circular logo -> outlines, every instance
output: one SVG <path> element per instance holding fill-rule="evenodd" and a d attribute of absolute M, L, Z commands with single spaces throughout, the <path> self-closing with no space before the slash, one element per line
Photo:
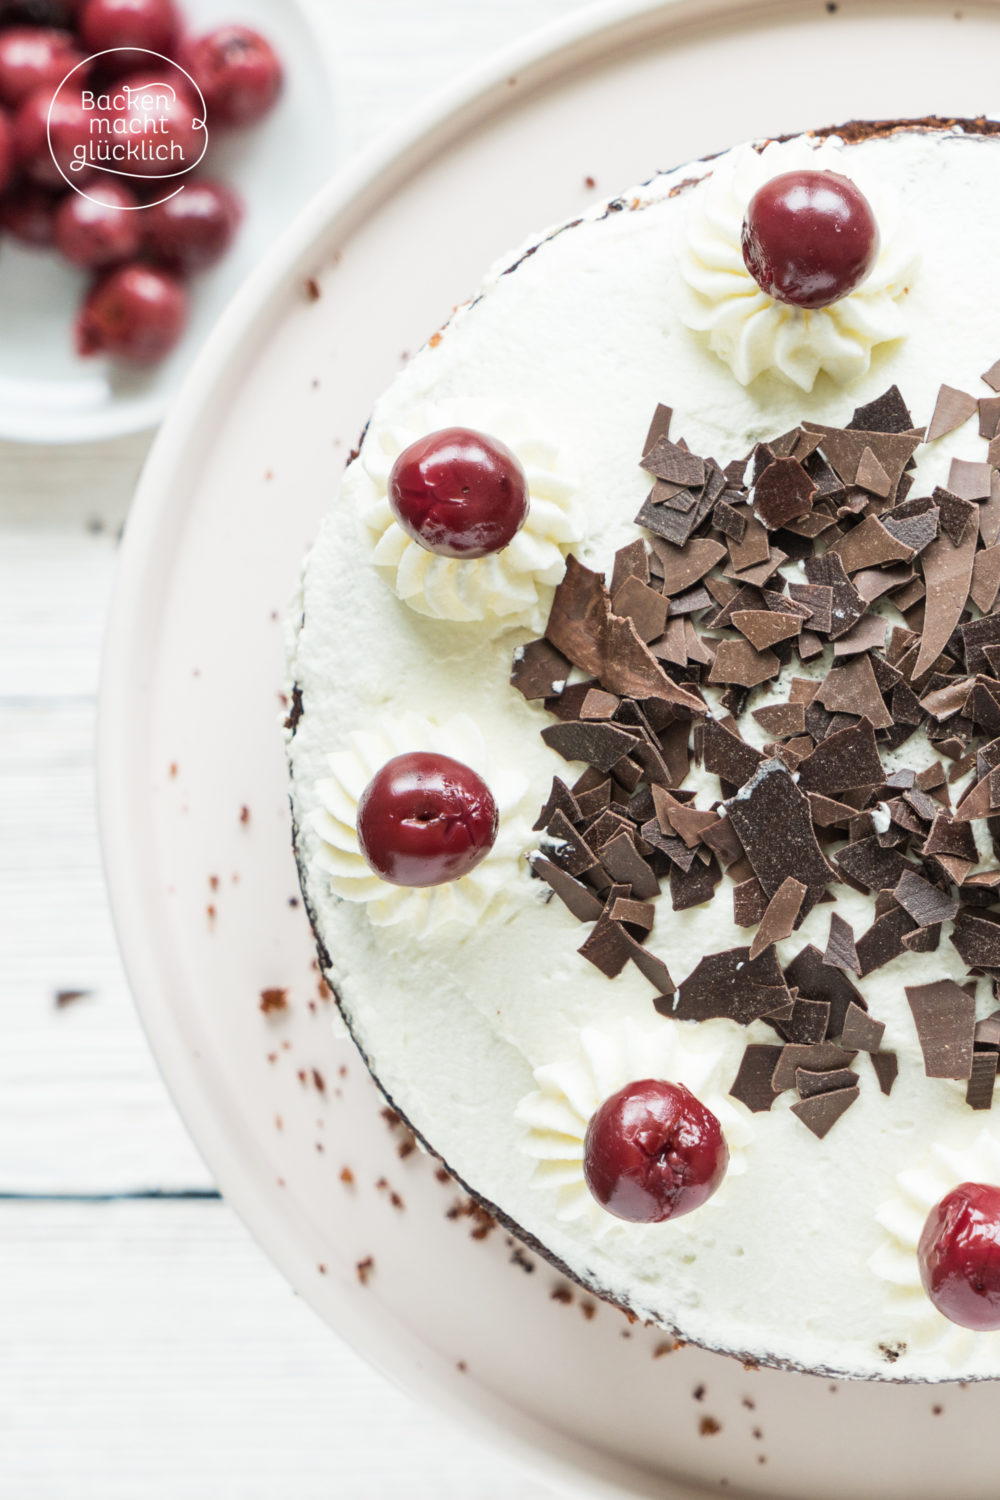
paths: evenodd
<path fill-rule="evenodd" d="M 150 183 L 138 208 L 159 204 L 183 191 L 182 181 L 203 159 L 208 143 L 205 100 L 195 80 L 180 64 L 147 48 L 110 48 L 78 63 L 64 78 L 50 101 L 47 123 L 48 146 L 54 164 L 66 183 L 83 197 L 107 175 Z"/>

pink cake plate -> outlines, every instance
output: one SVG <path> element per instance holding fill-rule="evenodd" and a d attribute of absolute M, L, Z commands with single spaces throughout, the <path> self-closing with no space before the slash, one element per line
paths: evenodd
<path fill-rule="evenodd" d="M 443 96 L 403 132 L 364 155 L 311 205 L 229 308 L 176 402 L 146 467 L 125 539 L 105 661 L 99 770 L 106 861 L 122 948 L 144 1022 L 177 1104 L 226 1195 L 295 1287 L 337 1331 L 389 1375 L 577 1496 L 765 1495 L 772 1497 L 993 1500 L 997 1480 L 979 1452 L 996 1396 L 992 1388 L 858 1386 L 744 1367 L 691 1348 L 666 1354 L 664 1337 L 565 1289 L 552 1269 L 458 1211 L 459 1197 L 380 1115 L 381 1101 L 348 1041 L 335 1039 L 296 890 L 279 725 L 283 679 L 282 616 L 301 561 L 377 392 L 478 281 L 486 265 L 531 232 L 656 171 L 743 139 L 864 117 L 979 114 L 995 102 L 1000 4 L 798 0 L 664 0 L 590 8 L 537 36 Z M 287 990 L 287 1009 L 260 1012 L 263 990 Z"/>

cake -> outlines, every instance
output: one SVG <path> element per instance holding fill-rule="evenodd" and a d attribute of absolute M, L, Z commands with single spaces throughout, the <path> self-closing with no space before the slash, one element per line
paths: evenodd
<path fill-rule="evenodd" d="M 1000 1241 L 1000 1117 L 990 1113 L 1000 1049 L 1000 681 L 1000 323 L 993 282 L 992 206 L 997 129 L 987 120 L 866 123 L 744 146 L 667 173 L 535 238 L 502 262 L 381 395 L 306 564 L 289 623 L 292 707 L 286 724 L 296 856 L 323 971 L 376 1082 L 426 1147 L 510 1230 L 595 1294 L 696 1344 L 760 1363 L 852 1377 L 932 1381 L 1000 1376 L 1000 1319 L 989 1247 Z M 835 296 L 782 282 L 780 213 L 817 177 L 861 216 L 859 264 L 846 272 L 847 240 L 829 241 L 841 280 Z M 387 814 L 406 777 L 449 808 L 448 837 L 425 868 Z M 454 503 L 480 504 L 479 475 L 494 485 L 499 531 L 476 547 L 417 492 L 442 473 L 469 477 Z M 625 1116 L 673 1133 L 639 1168 Z"/>

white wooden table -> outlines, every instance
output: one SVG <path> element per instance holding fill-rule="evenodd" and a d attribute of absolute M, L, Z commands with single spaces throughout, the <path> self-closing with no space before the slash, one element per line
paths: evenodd
<path fill-rule="evenodd" d="M 294 1295 L 217 1194 L 162 1085 L 137 1020 L 118 958 L 102 878 L 94 809 L 93 746 L 101 637 L 120 530 L 149 439 L 141 437 L 72 450 L 0 445 L 0 1497 L 4 1500 L 314 1500 L 371 1500 L 391 1494 L 402 1500 L 540 1500 L 549 1492 L 396 1391 L 336 1339 Z M 342 157 L 400 118 L 435 87 L 534 26 L 577 8 L 567 0 L 317 0 L 340 57 Z M 86 992 L 61 1006 L 57 994 Z M 195 20 L 199 0 L 182 0 Z"/>

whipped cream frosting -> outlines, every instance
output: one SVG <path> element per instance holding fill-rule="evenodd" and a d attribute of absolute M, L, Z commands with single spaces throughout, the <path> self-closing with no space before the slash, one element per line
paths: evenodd
<path fill-rule="evenodd" d="M 727 1092 L 732 1079 L 720 1064 L 726 1050 L 719 1048 L 712 1026 L 672 1022 L 645 1029 L 629 1019 L 602 1029 L 587 1026 L 580 1031 L 578 1056 L 534 1069 L 537 1088 L 517 1105 L 516 1118 L 526 1127 L 521 1149 L 536 1162 L 533 1179 L 540 1189 L 555 1196 L 557 1217 L 564 1221 L 586 1218 L 596 1238 L 616 1235 L 633 1242 L 644 1236 L 654 1241 L 662 1226 L 627 1223 L 606 1212 L 590 1194 L 583 1173 L 584 1141 L 589 1120 L 601 1103 L 628 1083 L 651 1077 L 685 1085 L 718 1119 L 730 1154 L 726 1177 L 708 1203 L 716 1212 L 726 1201 L 726 1182 L 746 1171 L 745 1148 L 754 1135 L 753 1115 Z"/>
<path fill-rule="evenodd" d="M 877 1210 L 898 1194 L 897 1176 L 925 1161 L 931 1142 L 954 1139 L 970 1116 L 959 1087 L 926 1078 L 903 984 L 968 976 L 944 929 L 937 953 L 897 957 L 858 984 L 901 1064 L 891 1099 L 882 1095 L 867 1057 L 859 1054 L 860 1098 L 821 1142 L 791 1114 L 787 1095 L 752 1120 L 753 1137 L 740 1148 L 747 1170 L 726 1175 L 717 1211 L 699 1210 L 646 1236 L 594 1235 L 591 1215 L 562 1219 L 559 1190 L 540 1187 L 519 1107 L 541 1087 L 535 1070 L 580 1064 L 584 1029 L 607 1033 L 628 1020 L 645 1033 L 678 1024 L 655 1015 L 652 988 L 632 964 L 610 981 L 576 952 L 588 932 L 521 867 L 488 920 L 460 929 L 462 941 L 387 942 L 365 903 L 340 899 L 322 862 L 327 845 L 313 819 L 333 754 L 356 732 L 411 712 L 445 724 L 465 714 L 480 728 L 493 767 L 512 767 L 525 780 L 529 823 L 546 800 L 554 774 L 571 782 L 579 772 L 542 743 L 539 732 L 552 719 L 509 687 L 511 654 L 533 630 L 497 632 L 496 619 L 453 623 L 409 609 L 371 566 L 371 535 L 354 521 L 374 483 L 360 461 L 351 465 L 306 567 L 289 663 L 304 709 L 289 748 L 298 853 L 316 929 L 330 957 L 327 975 L 380 1085 L 455 1172 L 594 1289 L 708 1347 L 854 1375 L 935 1380 L 1000 1373 L 1000 1349 L 983 1339 L 961 1365 L 917 1339 L 868 1262 L 887 1240 Z M 996 300 L 990 245 L 1000 227 L 994 184 L 998 143 L 949 132 L 912 131 L 845 146 L 830 141 L 840 171 L 891 186 L 905 221 L 920 223 L 921 266 L 906 300 L 907 337 L 874 346 L 869 368 L 845 388 L 821 373 L 808 393 L 772 370 L 745 387 L 684 320 L 675 249 L 689 208 L 710 190 L 711 179 L 682 186 L 703 169 L 685 166 L 625 195 L 614 213 L 598 206 L 576 226 L 547 232 L 493 269 L 476 301 L 460 311 L 379 397 L 361 455 L 384 429 L 418 433 L 427 411 L 466 397 L 504 410 L 514 391 L 535 432 L 559 437 L 573 454 L 582 541 L 572 548 L 587 565 L 609 570 L 614 551 L 641 535 L 633 522 L 650 487 L 636 460 L 657 401 L 674 407 L 673 433 L 724 464 L 805 419 L 843 425 L 855 409 L 897 382 L 918 424 L 928 421 L 941 382 L 971 391 L 1000 353 L 996 326 L 982 315 Z M 676 913 L 662 894 L 648 942 L 680 985 L 702 956 L 747 940 L 733 925 L 726 884 L 709 904 Z M 919 451 L 915 495 L 946 483 L 951 457 L 980 458 L 975 421 Z M 747 1042 L 776 1040 L 769 1027 L 706 1023 L 722 1081 L 734 1078 Z M 825 947 L 832 907 L 819 904 L 778 954 L 785 964 L 807 941 Z M 871 900 L 838 884 L 836 909 L 861 933 L 871 921 Z M 916 736 L 885 763 L 923 767 L 937 755 Z M 717 780 L 694 767 L 687 783 L 704 807 L 722 795 Z M 977 204 L 977 230 L 956 236 L 967 203 Z M 786 672 L 757 702 L 781 700 L 791 673 Z M 993 1009 L 987 983 L 980 981 L 979 1014 Z"/>
<path fill-rule="evenodd" d="M 871 1271 L 885 1282 L 890 1313 L 907 1326 L 909 1343 L 938 1355 L 956 1370 L 963 1368 L 977 1352 L 1000 1352 L 1000 1332 L 977 1332 L 953 1323 L 937 1310 L 925 1294 L 921 1281 L 917 1251 L 922 1232 L 931 1209 L 962 1182 L 1000 1184 L 1000 1137 L 993 1129 L 969 1121 L 962 1140 L 935 1143 L 925 1161 L 898 1172 L 896 1180 L 897 1195 L 880 1205 L 875 1216 L 885 1233 L 884 1242 L 868 1261 Z M 964 1084 L 951 1087 L 964 1093 Z"/>
<path fill-rule="evenodd" d="M 351 476 L 350 492 L 373 543 L 372 560 L 399 597 L 412 609 L 431 617 L 459 622 L 493 619 L 499 627 L 522 626 L 538 632 L 545 625 L 554 587 L 563 579 L 566 553 L 582 538 L 582 515 L 576 499 L 577 485 L 551 436 L 534 432 L 528 418 L 495 403 L 456 400 L 415 410 L 404 423 L 374 423 Z M 499 439 L 512 450 L 525 470 L 530 500 L 526 522 L 507 547 L 497 553 L 468 561 L 435 555 L 411 538 L 396 522 L 387 497 L 390 470 L 401 452 L 417 439 L 449 426 L 465 426 Z"/>
<path fill-rule="evenodd" d="M 315 857 L 316 868 L 327 876 L 330 891 L 344 900 L 364 905 L 370 923 L 380 927 L 402 927 L 413 937 L 425 941 L 454 926 L 471 927 L 496 915 L 529 879 L 525 855 L 535 841 L 525 799 L 528 780 L 503 765 L 492 765 L 482 731 L 470 717 L 461 714 L 440 725 L 413 713 L 385 717 L 371 728 L 351 732 L 344 747 L 329 754 L 328 775 L 317 783 L 318 806 L 309 819 L 320 840 Z M 384 881 L 372 871 L 361 851 L 356 828 L 358 801 L 372 777 L 392 757 L 408 751 L 430 751 L 450 756 L 475 770 L 491 788 L 499 815 L 498 837 L 489 853 L 472 871 L 456 881 L 425 888 L 404 887 Z"/>
<path fill-rule="evenodd" d="M 918 268 L 919 252 L 915 229 L 901 220 L 898 196 L 884 175 L 864 169 L 835 142 L 800 138 L 771 143 L 762 152 L 748 145 L 729 153 L 713 166 L 699 193 L 691 195 L 675 241 L 681 293 L 679 312 L 688 327 L 707 334 L 709 347 L 727 364 L 741 384 L 748 385 L 764 371 L 774 371 L 804 391 L 811 391 L 821 370 L 843 386 L 865 374 L 876 346 L 901 338 L 907 333 L 906 295 Z M 803 169 L 834 172 L 852 179 L 870 202 L 880 231 L 880 250 L 870 273 L 855 291 L 824 309 L 806 310 L 778 302 L 762 291 L 744 264 L 741 237 L 745 212 L 755 192 L 773 176 Z"/>

